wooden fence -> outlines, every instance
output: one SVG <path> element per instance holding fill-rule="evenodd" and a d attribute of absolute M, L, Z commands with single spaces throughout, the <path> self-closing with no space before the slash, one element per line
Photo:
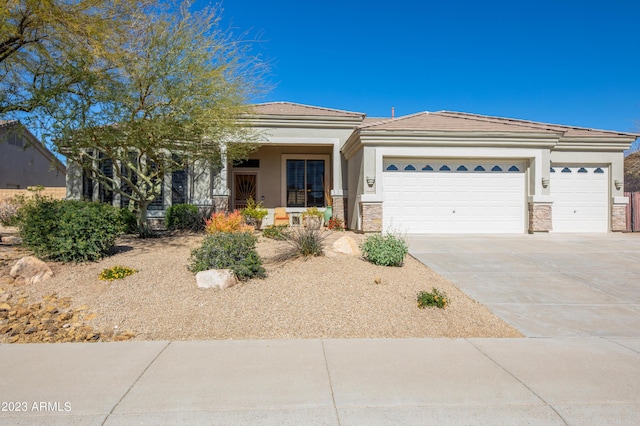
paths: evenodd
<path fill-rule="evenodd" d="M 66 187 L 46 187 L 39 193 L 42 195 L 51 197 L 55 199 L 62 199 L 66 197 Z M 0 200 L 11 198 L 18 195 L 33 196 L 34 192 L 26 189 L 0 189 Z"/>
<path fill-rule="evenodd" d="M 629 202 L 626 208 L 627 232 L 640 232 L 640 192 L 625 192 L 624 196 L 629 198 Z"/>

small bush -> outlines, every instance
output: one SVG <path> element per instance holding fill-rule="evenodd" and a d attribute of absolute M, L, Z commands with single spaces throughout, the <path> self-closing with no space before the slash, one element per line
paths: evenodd
<path fill-rule="evenodd" d="M 345 229 L 344 227 L 344 223 L 342 219 L 336 218 L 331 218 L 327 224 L 327 228 L 331 230 L 343 231 Z"/>
<path fill-rule="evenodd" d="M 106 256 L 115 243 L 115 239 L 121 231 L 121 227 L 116 209 L 106 204 L 82 201 L 51 200 L 43 197 L 30 200 L 20 211 L 20 234 L 24 244 L 38 256 L 54 260 L 69 262 L 94 261 Z"/>
<path fill-rule="evenodd" d="M 25 202 L 24 197 L 13 197 L 1 200 L 0 201 L 0 223 L 4 226 L 15 226 L 18 224 L 19 214 L 19 210 Z"/>
<path fill-rule="evenodd" d="M 245 224 L 242 214 L 236 210 L 235 211 L 228 213 L 223 212 L 213 213 L 209 219 L 205 221 L 205 229 L 208 234 L 213 234 L 221 232 L 226 233 L 244 233 L 253 232 L 254 228 Z"/>
<path fill-rule="evenodd" d="M 327 236 L 327 234 L 321 230 L 307 227 L 299 227 L 292 230 L 289 235 L 289 241 L 291 245 L 291 256 L 301 256 L 305 257 L 312 256 L 321 256 L 324 252 L 324 242 Z"/>
<path fill-rule="evenodd" d="M 166 227 L 170 230 L 180 230 L 197 231 L 201 227 L 200 223 L 201 219 L 197 206 L 188 204 L 177 204 L 169 207 L 165 214 L 165 221 Z"/>
<path fill-rule="evenodd" d="M 239 280 L 243 280 L 255 277 L 265 277 L 265 271 L 262 265 L 262 261 L 255 249 L 257 238 L 251 234 L 244 232 L 234 233 L 219 232 L 206 236 L 201 247 L 192 251 L 190 269 L 193 273 L 211 269 L 231 269 Z"/>
<path fill-rule="evenodd" d="M 131 268 L 120 266 L 113 266 L 115 267 L 105 269 L 99 274 L 99 279 L 105 281 L 112 281 L 118 279 L 122 279 L 137 272 L 137 271 Z"/>
<path fill-rule="evenodd" d="M 269 238 L 276 240 L 284 240 L 288 239 L 288 225 L 271 225 L 262 230 L 262 234 L 264 237 Z"/>
<path fill-rule="evenodd" d="M 434 287 L 431 292 L 422 291 L 418 293 L 417 298 L 418 307 L 423 309 L 429 306 L 435 306 L 439 308 L 444 309 L 448 304 L 448 300 L 446 294 L 440 292 Z"/>
<path fill-rule="evenodd" d="M 306 209 L 306 211 L 302 213 L 302 217 L 312 216 L 313 217 L 324 218 L 324 213 L 321 211 L 316 207 L 311 207 Z"/>
<path fill-rule="evenodd" d="M 138 231 L 138 223 L 136 215 L 132 211 L 127 208 L 120 208 L 118 211 L 118 216 L 119 222 L 121 226 L 122 232 L 128 234 L 136 234 Z"/>
<path fill-rule="evenodd" d="M 247 200 L 247 207 L 242 210 L 242 215 L 248 218 L 252 218 L 257 220 L 261 220 L 268 215 L 268 210 L 262 205 L 262 201 L 256 204 L 252 197 Z"/>
<path fill-rule="evenodd" d="M 375 234 L 370 236 L 362 243 L 361 248 L 363 257 L 368 261 L 377 265 L 388 266 L 402 266 L 404 258 L 408 252 L 408 246 L 404 239 L 392 234 Z"/>

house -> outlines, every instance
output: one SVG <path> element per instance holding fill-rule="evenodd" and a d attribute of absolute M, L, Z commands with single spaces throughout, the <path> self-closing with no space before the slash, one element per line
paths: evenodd
<path fill-rule="evenodd" d="M 59 187 L 64 188 L 66 171 L 64 164 L 49 151 L 36 137 L 17 121 L 0 121 L 0 189 L 25 189 L 30 186 Z"/>
<path fill-rule="evenodd" d="M 273 219 L 273 209 L 285 206 L 293 221 L 308 207 L 324 208 L 331 197 L 334 217 L 342 218 L 350 229 L 366 232 L 391 230 L 406 233 L 479 233 L 598 232 L 621 231 L 625 229 L 625 207 L 628 201 L 623 195 L 623 153 L 640 135 L 446 111 L 425 112 L 394 118 L 368 118 L 366 114 L 285 102 L 270 102 L 253 106 L 254 114 L 246 119 L 262 137 L 260 147 L 244 162 L 227 165 L 217 173 L 209 174 L 193 171 L 187 174 L 200 176 L 200 180 L 185 179 L 190 195 L 187 201 L 203 205 L 212 204 L 221 209 L 242 208 L 249 197 L 262 202 L 271 212 L 265 223 Z M 166 194 L 172 194 L 172 178 L 165 178 Z M 157 216 L 172 202 L 165 195 Z"/>

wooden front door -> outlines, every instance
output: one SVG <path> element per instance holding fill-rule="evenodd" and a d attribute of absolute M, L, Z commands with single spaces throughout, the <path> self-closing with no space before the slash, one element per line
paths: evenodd
<path fill-rule="evenodd" d="M 257 175 L 254 173 L 236 173 L 234 176 L 234 209 L 242 209 L 246 207 L 248 198 L 253 198 L 254 202 L 256 199 L 256 193 Z"/>

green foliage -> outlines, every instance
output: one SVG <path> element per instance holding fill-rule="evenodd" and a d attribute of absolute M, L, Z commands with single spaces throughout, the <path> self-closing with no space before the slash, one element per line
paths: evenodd
<path fill-rule="evenodd" d="M 418 307 L 423 309 L 429 306 L 435 306 L 442 309 L 448 305 L 448 299 L 445 293 L 439 291 L 434 287 L 431 292 L 422 291 L 418 293 L 417 298 Z"/>
<path fill-rule="evenodd" d="M 262 236 L 269 238 L 276 240 L 284 240 L 288 239 L 288 225 L 273 225 L 269 226 L 262 230 Z"/>
<path fill-rule="evenodd" d="M 306 211 L 302 213 L 302 217 L 313 216 L 313 217 L 324 218 L 324 213 L 321 211 L 316 207 L 311 207 L 306 209 Z"/>
<path fill-rule="evenodd" d="M 261 220 L 268 215 L 268 210 L 263 207 L 262 202 L 256 204 L 252 197 L 247 200 L 247 207 L 242 210 L 242 215 L 248 218 L 252 218 L 257 220 Z"/>
<path fill-rule="evenodd" d="M 254 247 L 258 238 L 249 233 L 243 232 L 238 233 L 219 232 L 206 236 L 201 247 L 192 251 L 190 270 L 195 273 L 201 271 L 212 269 L 231 269 L 239 280 L 244 280 L 256 277 L 265 277 L 265 271 L 262 265 L 262 261 Z"/>
<path fill-rule="evenodd" d="M 402 266 L 404 258 L 408 252 L 408 245 L 404 239 L 392 234 L 375 234 L 370 236 L 362 243 L 361 248 L 363 257 L 368 261 L 377 265 L 388 266 Z"/>
<path fill-rule="evenodd" d="M 197 206 L 188 204 L 177 204 L 169 207 L 166 212 L 165 217 L 165 221 L 166 227 L 170 230 L 185 230 L 196 231 L 202 229 L 204 225 Z"/>
<path fill-rule="evenodd" d="M 99 274 L 99 279 L 105 281 L 112 281 L 118 279 L 122 279 L 137 272 L 137 271 L 131 268 L 120 266 L 113 266 L 115 267 L 105 269 Z"/>
<path fill-rule="evenodd" d="M 291 245 L 291 252 L 292 256 L 301 256 L 305 257 L 312 256 L 321 256 L 324 252 L 324 242 L 327 236 L 327 233 L 318 229 L 306 227 L 299 227 L 292 230 L 289 235 L 289 241 Z"/>
<path fill-rule="evenodd" d="M 134 234 L 138 232 L 137 217 L 132 211 L 127 208 L 120 208 L 118 211 L 118 216 L 119 222 L 121 226 L 122 232 L 128 234 Z"/>
<path fill-rule="evenodd" d="M 32 250 L 37 256 L 60 261 L 94 261 L 106 256 L 115 243 L 115 240 L 121 229 L 116 209 L 106 204 L 81 201 L 52 200 L 45 198 L 36 198 L 26 203 L 20 211 L 20 234 L 24 244 Z"/>

